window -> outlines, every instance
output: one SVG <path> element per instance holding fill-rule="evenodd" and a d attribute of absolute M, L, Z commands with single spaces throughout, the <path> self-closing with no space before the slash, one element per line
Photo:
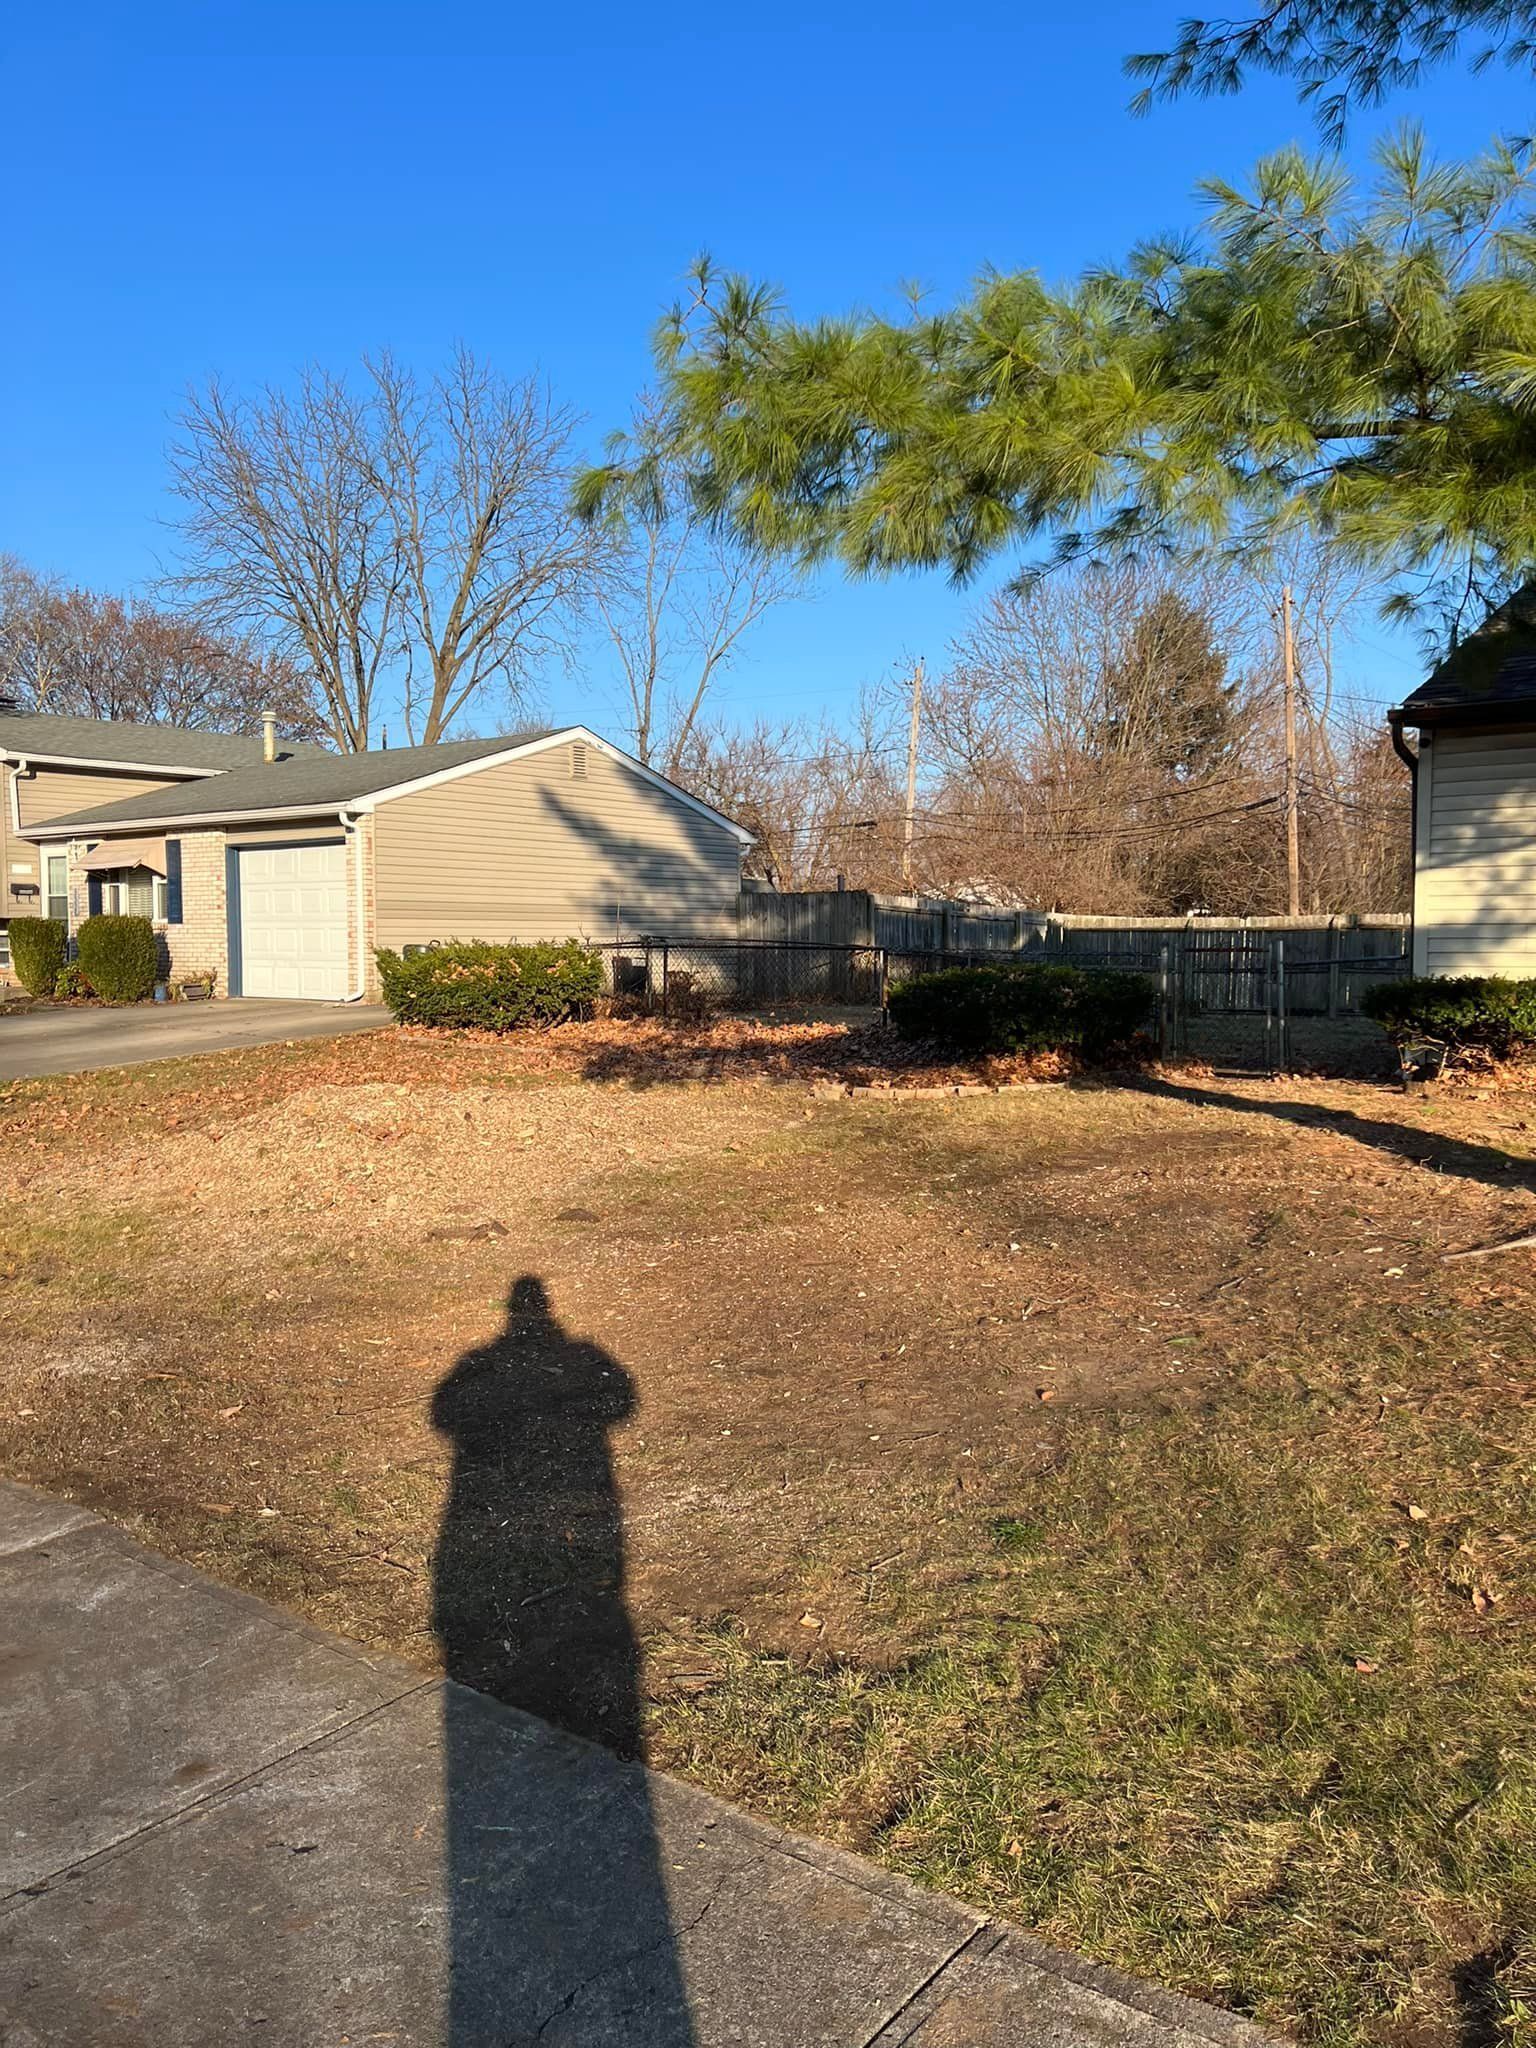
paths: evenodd
<path fill-rule="evenodd" d="M 69 914 L 68 881 L 68 861 L 65 853 L 49 853 L 45 860 L 45 916 L 67 923 Z"/>
<path fill-rule="evenodd" d="M 9 933 L 9 927 L 7 922 L 0 922 L 0 972 L 8 971 L 11 964 L 11 957 Z"/>
<path fill-rule="evenodd" d="M 104 914 L 145 916 L 163 922 L 167 916 L 167 890 L 165 880 L 144 866 L 106 870 L 101 874 L 101 907 Z"/>

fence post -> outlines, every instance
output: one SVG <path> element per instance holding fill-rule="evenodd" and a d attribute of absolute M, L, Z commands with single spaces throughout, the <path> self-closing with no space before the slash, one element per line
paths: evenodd
<path fill-rule="evenodd" d="M 1340 993 L 1340 935 L 1337 915 L 1330 917 L 1329 928 L 1327 1016 L 1331 1019 L 1337 1018 Z"/>
<path fill-rule="evenodd" d="M 653 1013 L 655 1006 L 655 993 L 653 977 L 652 952 L 652 941 L 648 935 L 641 940 L 644 951 L 644 1001 L 647 1014 Z"/>
<path fill-rule="evenodd" d="M 877 993 L 880 1016 L 882 1023 L 888 1022 L 888 948 L 883 946 L 877 949 L 876 962 L 876 971 Z"/>
<path fill-rule="evenodd" d="M 1277 1036 L 1281 1073 L 1289 1073 L 1291 1064 L 1284 938 L 1275 941 Z"/>
<path fill-rule="evenodd" d="M 1166 942 L 1160 949 L 1159 962 L 1159 1055 L 1166 1060 L 1171 1052 L 1171 1017 L 1170 1012 L 1172 997 L 1170 968 L 1171 948 Z"/>
<path fill-rule="evenodd" d="M 670 948 L 669 941 L 664 939 L 662 943 L 662 999 L 661 1008 L 663 1017 L 669 1015 L 669 958 Z"/>

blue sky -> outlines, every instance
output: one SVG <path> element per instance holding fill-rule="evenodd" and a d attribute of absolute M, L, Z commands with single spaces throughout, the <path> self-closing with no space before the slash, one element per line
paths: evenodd
<path fill-rule="evenodd" d="M 1310 131 L 1288 88 L 1265 82 L 1237 98 L 1128 115 L 1122 55 L 1163 43 L 1183 0 L 1088 7 L 785 5 L 765 13 L 516 6 L 212 0 L 131 10 L 90 0 L 70 8 L 16 7 L 0 44 L 9 90 L 0 159 L 10 200 L 0 345 L 0 546 L 74 580 L 114 589 L 143 586 L 167 551 L 164 444 L 184 389 L 215 374 L 236 387 L 281 380 L 308 359 L 338 367 L 381 345 L 427 367 L 461 338 L 514 374 L 536 366 L 587 418 L 594 452 L 647 375 L 649 329 L 695 251 L 780 283 L 801 313 L 887 303 L 905 278 L 949 296 L 983 266 L 1033 266 L 1054 279 L 1120 255 L 1137 236 L 1193 220 L 1192 187 L 1203 174 L 1239 177 L 1259 154 Z M 936 576 L 852 587 L 831 575 L 759 631 L 730 675 L 722 702 L 736 714 L 833 711 L 908 653 L 938 662 L 980 593 L 955 594 Z M 1355 154 L 1383 124 L 1414 111 L 1446 155 L 1531 127 L 1529 85 L 1497 69 L 1477 80 L 1453 69 L 1408 101 L 1356 122 Z M 1369 621 L 1348 660 L 1357 687 L 1386 699 L 1417 669 L 1410 642 Z M 597 648 L 579 674 L 549 679 L 548 709 L 618 731 L 614 680 Z"/>

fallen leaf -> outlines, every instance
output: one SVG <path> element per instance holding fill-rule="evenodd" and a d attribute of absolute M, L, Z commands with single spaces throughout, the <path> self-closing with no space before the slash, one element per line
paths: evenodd
<path fill-rule="evenodd" d="M 804 1628 L 819 1629 L 824 1626 L 823 1619 L 810 1612 L 805 1612 L 800 1618 L 799 1625 Z"/>
<path fill-rule="evenodd" d="M 1471 1591 L 1471 1600 L 1475 1611 L 1479 1614 L 1486 1614 L 1496 1604 L 1497 1596 L 1487 1588 L 1475 1584 Z"/>
<path fill-rule="evenodd" d="M 244 1406 L 243 1401 L 218 1411 L 218 1419 L 222 1421 L 228 1421 L 241 1412 Z"/>
<path fill-rule="evenodd" d="M 1408 1503 L 1406 1507 L 1406 1512 L 1410 1520 L 1416 1522 L 1426 1522 L 1429 1518 L 1428 1511 L 1416 1503 Z"/>
<path fill-rule="evenodd" d="M 1357 1658 L 1353 1661 L 1356 1672 L 1365 1675 L 1371 1675 L 1378 1672 L 1379 1666 L 1376 1662 L 1363 1658 Z"/>

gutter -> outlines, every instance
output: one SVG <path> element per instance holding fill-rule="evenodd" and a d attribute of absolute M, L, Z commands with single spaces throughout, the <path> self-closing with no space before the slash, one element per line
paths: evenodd
<path fill-rule="evenodd" d="M 34 841 L 62 836 L 99 839 L 118 833 L 136 837 L 147 832 L 173 830 L 220 830 L 230 825 L 334 817 L 344 824 L 348 809 L 332 801 L 239 811 L 221 810 L 192 814 L 95 820 L 88 813 L 59 819 L 23 829 L 20 835 Z"/>

